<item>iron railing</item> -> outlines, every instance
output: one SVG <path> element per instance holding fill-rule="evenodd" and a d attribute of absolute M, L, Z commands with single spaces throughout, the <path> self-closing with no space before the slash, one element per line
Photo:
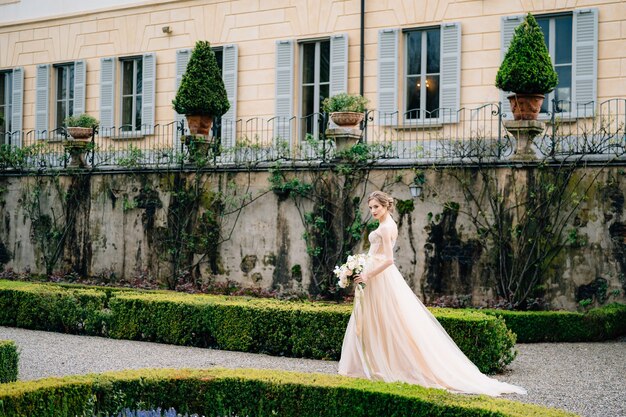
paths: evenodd
<path fill-rule="evenodd" d="M 369 156 L 373 159 L 394 159 L 409 163 L 449 161 L 463 161 L 474 158 L 507 159 L 511 154 L 516 142 L 504 129 L 508 115 L 502 115 L 500 103 L 489 103 L 475 108 L 422 110 L 416 109 L 403 113 L 385 113 L 370 109 L 361 125 L 361 141 L 369 145 Z M 332 161 L 335 157 L 335 144 L 324 134 L 330 120 L 326 114 L 317 113 L 305 117 L 269 118 L 258 117 L 234 120 L 221 119 L 213 128 L 213 141 L 203 161 L 213 165 L 237 165 L 277 161 Z M 545 131 L 535 141 L 538 157 L 554 158 L 575 155 L 593 156 L 597 158 L 612 158 L 626 155 L 626 99 L 611 99 L 598 103 L 551 102 L 551 113 L 539 116 L 546 124 Z M 183 140 L 187 132 L 182 121 L 152 126 L 143 126 L 138 130 L 133 130 L 128 126 L 95 130 L 85 154 L 86 167 L 95 168 L 173 168 L 197 165 L 198 160 Z M 53 131 L 27 131 L 0 133 L 0 170 L 68 168 L 72 162 L 65 129 L 61 128 Z"/>

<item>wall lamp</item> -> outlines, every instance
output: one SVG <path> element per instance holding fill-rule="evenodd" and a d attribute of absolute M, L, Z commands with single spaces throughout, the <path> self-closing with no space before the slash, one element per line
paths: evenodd
<path fill-rule="evenodd" d="M 163 33 L 168 34 L 172 33 L 172 30 L 170 26 L 164 26 L 161 28 Z"/>
<path fill-rule="evenodd" d="M 415 170 L 415 176 L 413 180 L 409 185 L 410 192 L 413 199 L 419 198 L 422 194 L 423 186 L 426 181 L 425 174 L 419 170 Z"/>

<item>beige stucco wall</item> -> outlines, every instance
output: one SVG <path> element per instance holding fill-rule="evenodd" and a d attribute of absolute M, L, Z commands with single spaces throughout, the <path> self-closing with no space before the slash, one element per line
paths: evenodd
<path fill-rule="evenodd" d="M 206 39 L 216 46 L 235 43 L 239 46 L 238 101 L 238 117 L 244 119 L 257 116 L 271 117 L 274 109 L 275 41 L 282 39 L 303 39 L 327 36 L 334 33 L 349 33 L 349 92 L 359 92 L 359 46 L 360 0 L 242 0 L 236 1 L 191 0 L 187 1 L 155 1 L 136 6 L 0 26 L 0 70 L 20 66 L 25 67 L 24 129 L 34 128 L 35 65 L 85 59 L 87 64 L 86 112 L 98 115 L 100 57 L 129 55 L 155 51 L 157 58 L 156 104 L 156 123 L 170 123 L 174 115 L 170 104 L 175 92 L 175 50 L 192 47 L 196 40 Z M 405 0 L 370 0 L 366 2 L 365 63 L 364 91 L 372 106 L 376 107 L 378 30 L 382 28 L 401 28 L 425 26 L 447 22 L 461 22 L 462 38 L 461 81 L 461 105 L 471 107 L 499 99 L 498 90 L 492 85 L 501 59 L 500 42 L 500 18 L 504 16 L 530 12 L 541 13 L 570 11 L 579 8 L 597 7 L 599 12 L 598 79 L 598 100 L 626 96 L 626 3 L 618 0 L 524 0 L 510 1 L 488 0 L 449 1 Z M 171 35 L 161 32 L 162 26 L 171 26 Z"/>

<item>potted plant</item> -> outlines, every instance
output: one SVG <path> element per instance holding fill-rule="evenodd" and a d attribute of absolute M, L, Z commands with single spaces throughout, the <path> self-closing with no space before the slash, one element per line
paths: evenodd
<path fill-rule="evenodd" d="M 207 137 L 212 126 L 213 118 L 221 116 L 228 111 L 230 105 L 215 55 L 208 41 L 197 41 L 193 50 L 175 98 L 172 103 L 176 112 L 186 116 L 191 135 L 202 135 Z"/>
<path fill-rule="evenodd" d="M 340 93 L 325 99 L 322 103 L 323 110 L 327 113 L 330 113 L 330 118 L 336 125 L 344 127 L 355 126 L 363 120 L 368 100 L 358 94 L 354 94 Z"/>
<path fill-rule="evenodd" d="M 87 140 L 92 137 L 93 133 L 93 129 L 98 126 L 99 122 L 96 118 L 90 115 L 84 113 L 77 116 L 71 116 L 67 117 L 64 121 L 68 133 L 73 139 L 82 141 Z"/>
<path fill-rule="evenodd" d="M 514 92 L 508 97 L 515 120 L 536 120 L 546 94 L 552 91 L 558 83 L 558 76 L 552 64 L 544 39 L 542 31 L 534 17 L 529 13 L 521 24 L 516 28 L 508 50 L 496 76 L 496 85 L 500 90 Z"/>

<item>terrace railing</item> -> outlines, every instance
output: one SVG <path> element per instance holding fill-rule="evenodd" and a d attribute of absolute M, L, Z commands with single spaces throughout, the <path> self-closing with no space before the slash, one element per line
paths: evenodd
<path fill-rule="evenodd" d="M 370 145 L 372 159 L 397 160 L 407 163 L 462 162 L 472 158 L 507 159 L 511 154 L 515 142 L 503 126 L 507 118 L 501 112 L 499 103 L 489 103 L 475 108 L 422 110 L 415 109 L 402 113 L 383 113 L 377 110 L 368 110 L 363 124 L 361 141 Z M 326 114 L 316 113 L 305 117 L 271 118 L 256 117 L 236 120 L 221 119 L 213 128 L 213 141 L 205 162 L 211 165 L 235 166 L 277 161 L 332 161 L 335 156 L 334 142 L 324 135 L 330 121 Z M 551 112 L 539 117 L 546 122 L 545 132 L 534 140 L 538 158 L 557 158 L 575 155 L 603 159 L 622 157 L 626 154 L 626 99 L 612 99 L 597 103 L 551 102 Z M 142 126 L 136 131 L 127 126 L 96 130 L 85 157 L 87 166 L 92 169 L 150 169 L 181 168 L 198 164 L 191 156 L 189 147 L 180 139 L 187 133 L 184 121 L 151 126 Z M 70 155 L 63 143 L 68 137 L 64 128 L 53 131 L 21 131 L 0 133 L 0 171 L 61 169 L 67 168 L 70 162 Z"/>

